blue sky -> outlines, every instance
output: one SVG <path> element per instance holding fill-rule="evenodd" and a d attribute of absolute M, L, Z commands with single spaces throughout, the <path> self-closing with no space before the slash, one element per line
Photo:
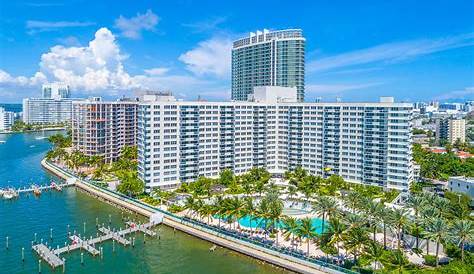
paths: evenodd
<path fill-rule="evenodd" d="M 23 97 L 40 95 L 40 84 L 49 81 L 66 81 L 72 86 L 74 95 L 78 97 L 100 95 L 109 98 L 130 94 L 142 89 L 169 90 L 179 97 L 192 100 L 199 95 L 210 100 L 228 99 L 230 95 L 230 42 L 255 30 L 268 29 L 301 28 L 307 40 L 306 55 L 306 101 L 320 97 L 328 101 L 340 97 L 345 101 L 375 101 L 380 96 L 391 95 L 402 101 L 474 99 L 474 1 L 203 1 L 87 1 L 21 0 L 0 2 L 0 102 L 20 102 Z"/>

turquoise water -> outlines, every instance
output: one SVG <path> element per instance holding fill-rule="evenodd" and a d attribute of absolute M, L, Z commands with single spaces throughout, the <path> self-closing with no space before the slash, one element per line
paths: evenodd
<path fill-rule="evenodd" d="M 13 201 L 0 200 L 0 273 L 38 273 L 38 258 L 30 248 L 35 232 L 38 240 L 42 239 L 52 246 L 63 245 L 67 238 L 67 224 L 71 229 L 83 234 L 83 223 L 86 222 L 86 235 L 96 236 L 95 221 L 98 217 L 100 222 L 108 223 L 110 214 L 112 227 L 123 227 L 121 211 L 72 188 L 68 188 L 61 192 L 43 192 L 40 198 L 23 195 L 18 199 Z M 104 260 L 84 253 L 85 265 L 80 265 L 80 251 L 63 255 L 67 260 L 65 273 L 220 273 L 286 273 L 286 271 L 220 247 L 214 252 L 208 251 L 212 244 L 173 230 L 162 225 L 158 229 L 161 239 L 149 239 L 143 244 L 143 234 L 137 234 L 137 243 L 136 248 L 116 246 L 116 253 L 112 252 L 112 242 L 104 243 Z M 0 140 L 6 140 L 6 143 L 0 143 L 0 189 L 9 186 L 19 187 L 28 186 L 33 183 L 46 184 L 53 180 L 59 180 L 43 170 L 39 163 L 50 146 L 46 139 L 39 140 L 35 137 L 42 137 L 40 133 L 23 134 L 0 135 Z M 62 269 L 53 270 L 47 264 L 41 263 L 42 273 L 62 273 Z M 143 221 L 139 216 L 125 213 L 124 216 Z M 25 247 L 25 262 L 21 261 L 21 247 Z M 6 249 L 6 236 L 9 236 L 9 250 Z M 53 228 L 53 239 L 49 240 L 50 228 Z M 46 136 L 53 133 L 45 133 Z"/>
<path fill-rule="evenodd" d="M 262 218 L 251 218 L 250 216 L 246 216 L 244 217 L 239 219 L 238 221 L 241 226 L 243 226 L 251 228 L 264 228 L 264 223 Z M 312 226 L 314 227 L 314 231 L 319 234 L 321 234 L 322 230 L 322 220 L 318 218 L 311 218 Z M 280 228 L 284 227 L 284 226 L 283 222 L 278 222 L 276 226 Z"/>

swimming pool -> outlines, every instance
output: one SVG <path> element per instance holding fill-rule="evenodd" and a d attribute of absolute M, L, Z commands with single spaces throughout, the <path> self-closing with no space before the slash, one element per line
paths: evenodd
<path fill-rule="evenodd" d="M 252 228 L 264 228 L 264 224 L 263 219 L 258 217 L 256 218 L 251 218 L 250 216 L 241 217 L 238 221 L 240 225 L 245 227 Z M 321 234 L 322 228 L 322 219 L 316 218 L 311 218 L 312 226 L 314 227 L 314 231 L 319 234 Z M 276 227 L 282 228 L 283 226 L 283 222 L 279 222 Z"/>

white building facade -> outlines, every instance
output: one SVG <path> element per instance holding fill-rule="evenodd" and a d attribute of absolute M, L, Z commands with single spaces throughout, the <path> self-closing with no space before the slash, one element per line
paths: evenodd
<path fill-rule="evenodd" d="M 152 95 L 147 97 L 140 103 L 138 113 L 138 128 L 139 176 L 145 183 L 147 188 L 159 187 L 164 189 L 177 187 L 180 182 L 192 182 L 200 176 L 217 177 L 220 171 L 227 168 L 238 174 L 244 173 L 253 167 L 263 167 L 273 174 L 280 175 L 285 171 L 301 166 L 313 174 L 326 177 L 334 174 L 339 175 L 348 181 L 404 190 L 408 189 L 413 177 L 411 146 L 411 117 L 412 105 L 390 101 L 379 103 L 305 103 L 278 101 L 238 102 L 190 102 L 178 101 L 169 95 L 165 97 Z"/>
<path fill-rule="evenodd" d="M 24 98 L 23 101 L 23 121 L 28 124 L 51 124 L 56 123 L 69 122 L 71 119 L 72 103 L 72 99 L 55 99 L 33 98 Z"/>
<path fill-rule="evenodd" d="M 0 132 L 4 131 L 8 131 L 12 129 L 11 128 L 14 122 L 15 118 L 15 113 L 10 111 L 6 111 L 4 108 L 0 107 Z"/>

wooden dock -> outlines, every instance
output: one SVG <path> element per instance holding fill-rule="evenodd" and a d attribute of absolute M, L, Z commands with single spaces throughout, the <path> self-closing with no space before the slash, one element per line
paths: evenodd
<path fill-rule="evenodd" d="M 16 189 L 16 192 L 20 194 L 24 193 L 25 194 L 29 193 L 33 193 L 36 189 L 41 191 L 46 190 L 53 190 L 58 188 L 58 187 L 62 188 L 74 185 L 74 183 L 61 183 L 63 184 L 50 185 L 46 185 L 34 187 L 31 187 L 27 188 L 27 187 Z"/>
<path fill-rule="evenodd" d="M 126 222 L 128 228 L 118 231 L 113 231 L 109 228 L 103 227 L 98 228 L 98 231 L 103 235 L 87 240 L 88 239 L 83 239 L 76 235 L 72 235 L 68 238 L 71 240 L 71 244 L 55 249 L 51 249 L 42 243 L 40 244 L 33 245 L 32 248 L 37 254 L 53 268 L 55 268 L 64 265 L 64 260 L 60 258 L 61 254 L 66 253 L 79 249 L 84 250 L 94 256 L 100 255 L 100 251 L 94 246 L 108 240 L 113 240 L 125 246 L 131 245 L 131 242 L 125 238 L 129 234 L 137 232 L 141 232 L 151 236 L 156 236 L 156 233 L 150 229 L 157 224 L 152 222 L 144 224 L 138 224 L 131 222 Z"/>

